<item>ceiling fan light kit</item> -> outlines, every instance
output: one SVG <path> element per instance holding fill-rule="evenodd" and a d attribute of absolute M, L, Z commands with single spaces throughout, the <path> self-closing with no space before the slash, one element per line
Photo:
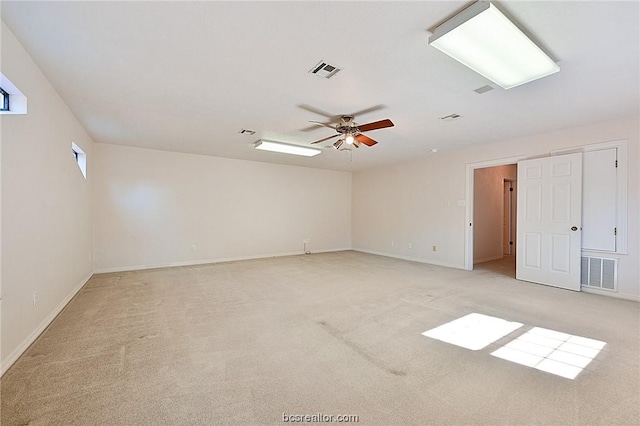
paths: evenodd
<path fill-rule="evenodd" d="M 509 89 L 558 72 L 560 67 L 494 5 L 490 2 L 478 1 L 452 17 L 437 27 L 429 39 L 429 44 L 466 66 L 504 88 Z"/>
<path fill-rule="evenodd" d="M 295 145 L 285 144 L 277 142 L 265 140 L 260 140 L 255 144 L 254 148 L 260 150 L 303 156 L 309 157 L 317 155 L 321 153 L 321 150 L 314 148 Z"/>
<path fill-rule="evenodd" d="M 342 137 L 331 145 L 338 150 L 346 142 L 346 147 L 342 149 L 349 149 L 352 147 L 359 148 L 361 144 L 368 146 L 373 146 L 378 142 L 363 134 L 365 132 L 394 126 L 393 121 L 386 119 L 361 125 L 355 123 L 353 115 L 343 115 L 335 125 L 331 124 L 316 122 L 315 123 L 322 126 L 335 129 L 337 134 L 312 142 L 313 145 L 337 137 Z"/>

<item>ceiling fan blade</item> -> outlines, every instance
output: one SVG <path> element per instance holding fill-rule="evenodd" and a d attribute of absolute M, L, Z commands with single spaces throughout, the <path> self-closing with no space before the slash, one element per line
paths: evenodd
<path fill-rule="evenodd" d="M 335 125 L 331 123 L 326 123 L 312 120 L 308 122 L 314 123 L 317 125 L 327 127 L 335 130 Z"/>
<path fill-rule="evenodd" d="M 310 121 L 315 124 L 312 125 L 299 130 L 300 131 L 304 132 L 308 132 L 319 129 L 319 125 L 330 127 L 335 130 L 335 124 L 331 123 L 333 122 L 328 122 L 322 123 L 315 121 Z M 330 125 L 332 126 L 327 126 Z"/>
<path fill-rule="evenodd" d="M 298 105 L 298 107 L 305 110 L 328 118 L 332 120 L 332 122 L 335 117 L 336 116 L 323 111 L 309 105 L 301 104 L 302 105 Z"/>
<path fill-rule="evenodd" d="M 360 143 L 364 144 L 368 146 L 372 146 L 378 143 L 374 140 L 365 135 L 361 134 L 359 134 L 355 136 L 355 140 L 356 140 Z"/>
<path fill-rule="evenodd" d="M 372 107 L 361 110 L 362 111 L 355 112 L 349 115 L 355 116 L 359 116 L 372 112 L 382 109 L 386 106 L 383 105 L 377 105 Z"/>
<path fill-rule="evenodd" d="M 317 130 L 318 128 L 318 126 L 316 125 L 312 125 L 299 130 L 299 131 L 304 132 L 308 132 L 313 130 Z"/>
<path fill-rule="evenodd" d="M 315 141 L 310 144 L 315 144 L 326 141 L 335 137 L 341 136 L 339 135 L 341 134 L 337 134 Z"/>
<path fill-rule="evenodd" d="M 358 125 L 358 129 L 362 132 L 385 128 L 389 127 L 393 127 L 395 125 L 388 119 L 384 119 L 386 120 L 382 120 L 375 122 L 373 122 L 362 125 Z"/>

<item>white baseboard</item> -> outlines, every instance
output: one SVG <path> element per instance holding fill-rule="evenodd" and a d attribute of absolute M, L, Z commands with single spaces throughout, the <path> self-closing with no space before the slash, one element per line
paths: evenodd
<path fill-rule="evenodd" d="M 117 267 L 101 268 L 95 270 L 94 274 L 121 272 L 173 267 L 198 265 L 246 260 L 265 259 L 265 258 L 304 255 L 304 253 L 298 252 L 285 252 L 287 253 L 266 254 L 247 256 L 243 256 L 220 258 L 197 260 L 177 262 L 170 262 L 161 264 L 143 265 L 137 265 Z M 311 253 L 314 254 L 343 251 L 351 250 L 351 248 L 336 248 L 332 249 L 328 249 L 315 251 Z"/>
<path fill-rule="evenodd" d="M 581 287 L 581 291 L 585 293 L 595 294 L 603 296 L 621 299 L 628 300 L 636 302 L 640 302 L 640 296 L 636 295 L 623 293 L 619 293 L 611 291 L 602 290 L 586 287 Z"/>
<path fill-rule="evenodd" d="M 89 280 L 92 277 L 93 273 L 91 273 L 83 279 L 38 326 L 17 348 L 13 350 L 5 360 L 2 360 L 0 368 L 0 376 L 5 374 L 6 372 L 15 362 L 51 323 L 73 298 L 78 292 Z"/>
<path fill-rule="evenodd" d="M 484 258 L 476 260 L 473 261 L 474 265 L 486 262 L 502 259 L 505 255 L 502 255 L 501 253 L 501 255 Z"/>
<path fill-rule="evenodd" d="M 51 323 L 95 273 L 123 272 L 148 269 L 216 263 L 235 261 L 299 255 L 304 254 L 297 252 L 266 255 L 245 256 L 192 261 L 166 263 L 168 264 L 145 265 L 98 269 L 84 278 L 16 349 L 4 360 L 0 364 L 0 376 L 2 376 Z M 312 254 L 345 251 L 349 250 L 404 260 L 464 270 L 464 265 L 459 265 L 436 261 L 379 252 L 360 248 L 352 248 L 348 247 L 315 251 Z M 640 296 L 631 294 L 617 293 L 582 287 L 583 292 L 627 300 L 640 302 Z"/>
<path fill-rule="evenodd" d="M 437 261 L 420 258 L 409 257 L 386 253 L 369 250 L 360 248 L 353 248 L 351 250 L 365 253 L 387 257 L 427 264 L 457 269 L 465 269 L 464 265 L 460 265 Z"/>
<path fill-rule="evenodd" d="M 358 248 L 354 248 L 350 250 L 371 254 L 394 258 L 439 266 L 465 270 L 464 265 L 458 265 L 422 259 L 418 258 L 414 258 L 385 253 Z M 640 296 L 631 294 L 619 293 L 614 292 L 582 287 L 581 290 L 583 292 L 632 301 L 640 302 Z M 496 260 L 501 258 L 503 256 L 485 260 L 484 261 Z M 475 263 L 481 263 L 482 261 L 473 262 Z"/>

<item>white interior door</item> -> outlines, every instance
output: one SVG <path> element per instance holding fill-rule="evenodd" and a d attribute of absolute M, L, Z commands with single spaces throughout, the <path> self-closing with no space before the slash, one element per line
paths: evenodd
<path fill-rule="evenodd" d="M 518 197 L 517 222 L 516 279 L 523 280 L 573 290 L 580 291 L 581 220 L 582 212 L 582 153 L 571 154 L 518 162 L 517 198 Z"/>

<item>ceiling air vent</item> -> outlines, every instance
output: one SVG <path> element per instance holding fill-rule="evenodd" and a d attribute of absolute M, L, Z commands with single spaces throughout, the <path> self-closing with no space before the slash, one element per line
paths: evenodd
<path fill-rule="evenodd" d="M 485 93 L 494 89 L 493 87 L 489 85 L 486 85 L 484 86 L 474 90 L 476 93 L 481 94 Z"/>
<path fill-rule="evenodd" d="M 322 60 L 312 68 L 309 72 L 317 76 L 325 78 L 330 78 L 337 74 L 341 69 L 333 65 L 329 64 Z"/>
<path fill-rule="evenodd" d="M 446 121 L 452 121 L 457 119 L 461 117 L 459 114 L 454 113 L 443 117 L 440 117 L 441 120 Z"/>
<path fill-rule="evenodd" d="M 238 132 L 241 134 L 254 135 L 255 133 L 255 131 L 247 129 L 242 129 Z"/>

